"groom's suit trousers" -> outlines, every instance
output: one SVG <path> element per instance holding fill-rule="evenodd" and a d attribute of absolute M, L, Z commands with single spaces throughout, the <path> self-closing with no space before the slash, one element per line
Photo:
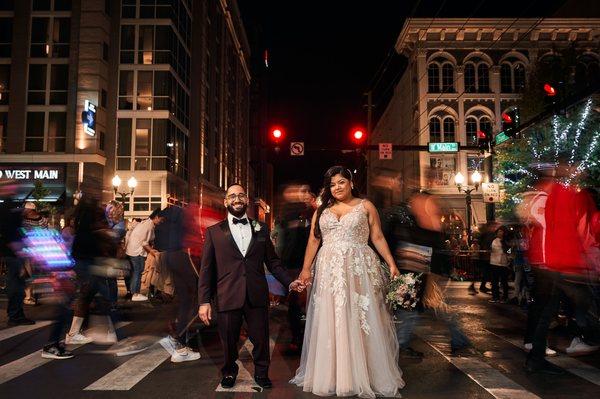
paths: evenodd
<path fill-rule="evenodd" d="M 253 346 L 252 354 L 255 367 L 255 377 L 268 377 L 268 369 L 270 361 L 269 332 L 268 307 L 252 307 L 247 298 L 242 309 L 217 312 L 217 319 L 219 335 L 224 349 L 224 364 L 221 370 L 223 375 L 237 375 L 238 369 L 236 362 L 238 358 L 239 349 L 238 349 L 241 327 L 244 319 L 247 324 L 247 330 L 249 338 Z"/>

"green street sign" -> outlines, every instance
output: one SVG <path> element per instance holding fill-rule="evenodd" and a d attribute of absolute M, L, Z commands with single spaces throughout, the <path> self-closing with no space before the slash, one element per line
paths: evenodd
<path fill-rule="evenodd" d="M 510 137 L 503 132 L 499 132 L 495 137 L 495 145 L 499 145 L 511 139 L 510 138 Z"/>
<path fill-rule="evenodd" d="M 457 142 L 433 142 L 435 143 L 430 142 L 429 144 L 428 142 L 428 151 L 431 153 L 455 153 L 459 151 L 459 143 Z"/>

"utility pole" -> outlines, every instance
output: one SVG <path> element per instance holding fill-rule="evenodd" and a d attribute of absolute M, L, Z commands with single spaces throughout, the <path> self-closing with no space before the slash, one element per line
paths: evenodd
<path fill-rule="evenodd" d="M 367 111 L 367 140 L 371 140 L 370 139 L 372 132 L 372 111 L 373 107 L 372 98 L 372 89 L 367 92 L 363 94 L 367 96 L 367 105 L 366 103 Z M 364 174 L 361 186 L 361 192 L 367 192 L 368 188 L 368 172 L 370 152 L 367 152 L 362 155 L 364 159 Z"/>

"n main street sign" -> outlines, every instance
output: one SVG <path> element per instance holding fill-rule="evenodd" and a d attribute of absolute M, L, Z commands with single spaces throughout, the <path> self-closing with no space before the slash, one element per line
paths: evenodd
<path fill-rule="evenodd" d="M 510 137 L 503 132 L 499 132 L 495 137 L 495 145 L 498 145 L 510 140 Z"/>
<path fill-rule="evenodd" d="M 457 142 L 435 142 L 431 143 L 432 142 L 428 143 L 428 151 L 431 153 L 455 153 L 459 151 L 459 143 Z"/>

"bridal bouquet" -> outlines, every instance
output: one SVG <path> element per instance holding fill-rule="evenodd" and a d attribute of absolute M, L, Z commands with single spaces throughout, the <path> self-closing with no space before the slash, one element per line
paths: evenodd
<path fill-rule="evenodd" d="M 423 273 L 402 273 L 390 280 L 388 287 L 388 291 L 385 298 L 387 303 L 391 306 L 393 310 L 397 310 L 401 309 L 408 310 L 415 310 L 416 307 L 419 300 L 418 295 L 422 285 L 423 279 Z"/>

